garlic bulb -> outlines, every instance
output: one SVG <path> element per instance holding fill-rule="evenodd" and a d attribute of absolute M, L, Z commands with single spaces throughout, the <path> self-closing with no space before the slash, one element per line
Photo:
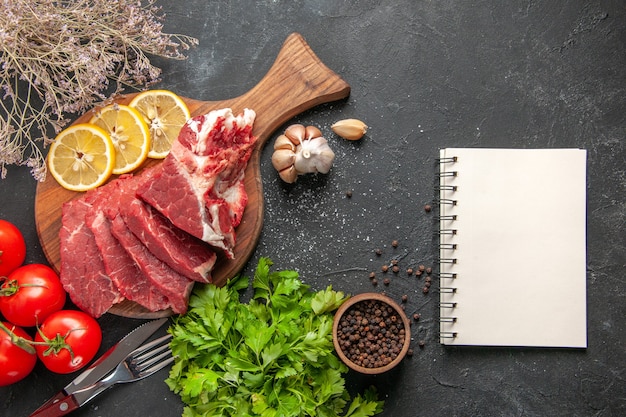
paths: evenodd
<path fill-rule="evenodd" d="M 297 179 L 298 175 L 309 173 L 328 173 L 334 160 L 335 155 L 319 129 L 313 126 L 304 126 L 300 124 L 295 124 L 290 126 L 286 129 L 284 134 L 279 136 L 276 140 L 274 146 L 274 152 L 272 156 L 272 163 L 274 167 L 279 173 L 282 180 L 288 183 L 294 183 Z"/>

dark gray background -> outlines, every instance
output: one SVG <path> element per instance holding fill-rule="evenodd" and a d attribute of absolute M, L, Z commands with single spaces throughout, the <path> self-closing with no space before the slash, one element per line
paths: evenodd
<path fill-rule="evenodd" d="M 578 147 L 588 149 L 588 258 L 588 348 L 583 350 L 508 348 L 446 348 L 438 344 L 436 294 L 423 295 L 417 282 L 401 272 L 388 287 L 377 287 L 396 298 L 408 293 L 407 313 L 420 312 L 423 318 L 413 327 L 415 355 L 387 375 L 363 378 L 348 373 L 348 386 L 352 393 L 374 383 L 386 403 L 383 416 L 626 416 L 624 272 L 626 253 L 624 236 L 625 208 L 626 11 L 624 1 L 414 1 L 267 1 L 245 2 L 199 1 L 159 2 L 167 15 L 165 30 L 198 37 L 200 45 L 190 51 L 187 62 L 155 60 L 163 69 L 162 87 L 203 101 L 236 97 L 253 87 L 269 68 L 288 33 L 300 32 L 323 62 L 350 83 L 352 91 L 348 100 L 317 107 L 292 121 L 320 126 L 337 156 L 331 173 L 325 176 L 301 178 L 294 186 L 283 185 L 270 163 L 271 147 L 267 146 L 262 155 L 262 175 L 266 208 L 263 231 L 258 248 L 244 272 L 250 276 L 260 255 L 272 258 L 277 269 L 297 269 L 303 280 L 317 290 L 329 285 L 352 294 L 373 290 L 367 275 L 395 257 L 403 269 L 422 263 L 432 267 L 435 255 L 433 214 L 422 209 L 433 198 L 435 162 L 440 147 L 508 147 L 535 148 Z M 176 416 L 182 413 L 182 402 L 164 385 L 165 371 L 140 383 L 114 388 L 74 415 L 78 416 Z M 33 223 L 35 185 L 26 168 L 10 168 L 8 179 L 0 181 L 0 217 L 16 223 L 24 233 L 28 244 L 27 262 L 45 262 Z M 0 416 L 25 416 L 74 377 L 51 374 L 39 364 L 34 373 L 21 383 L 0 389 Z M 366 137 L 357 143 L 340 140 L 329 129 L 334 120 L 357 117 L 371 126 Z M 141 321 L 106 315 L 99 320 L 104 332 L 103 351 Z M 542 274 L 542 266 L 528 263 L 528 274 Z M 397 250 L 390 247 L 393 239 L 400 241 Z M 378 247 L 385 252 L 380 258 L 373 253 Z M 426 341 L 423 349 L 416 347 L 419 340 Z"/>

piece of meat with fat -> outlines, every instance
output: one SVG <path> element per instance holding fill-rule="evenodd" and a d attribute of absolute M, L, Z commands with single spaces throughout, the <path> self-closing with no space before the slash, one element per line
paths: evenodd
<path fill-rule="evenodd" d="M 120 189 L 121 193 L 119 199 L 119 212 L 127 226 L 152 254 L 178 272 L 188 278 L 200 282 L 211 282 L 211 272 L 218 257 L 209 245 L 176 227 L 166 218 L 144 202 L 135 196 L 135 189 L 138 180 L 126 180 Z M 147 171 L 141 175 L 142 181 L 150 177 L 152 171 Z"/>
<path fill-rule="evenodd" d="M 101 316 L 114 305 L 120 302 L 124 299 L 115 284 L 106 272 L 102 256 L 97 246 L 92 232 L 86 224 L 85 217 L 92 210 L 92 206 L 86 199 L 82 198 L 65 203 L 62 208 L 62 226 L 59 233 L 60 249 L 60 280 L 73 303 L 82 310 L 96 318 Z"/>
<path fill-rule="evenodd" d="M 112 234 L 110 222 L 102 210 L 97 209 L 89 212 L 86 217 L 86 223 L 93 233 L 97 245 L 102 255 L 106 272 L 121 293 L 125 298 L 138 304 L 150 311 L 166 310 L 169 306 L 167 297 L 153 285 L 149 279 L 144 275 Z"/>
<path fill-rule="evenodd" d="M 177 227 L 217 248 L 223 249 L 227 257 L 234 258 L 233 250 L 235 243 L 235 227 L 240 223 L 247 201 L 247 195 L 243 183 L 245 169 L 252 153 L 256 139 L 251 133 L 255 115 L 254 111 L 246 109 L 239 116 L 234 116 L 231 109 L 226 108 L 190 119 L 183 127 L 170 152 L 153 176 L 139 185 L 137 195 L 161 213 Z"/>
<path fill-rule="evenodd" d="M 137 266 L 156 288 L 168 298 L 169 305 L 174 313 L 183 314 L 187 311 L 188 301 L 194 282 L 175 271 L 166 264 L 152 255 L 136 236 L 129 230 L 119 214 L 111 219 L 111 230 L 113 235 L 118 241 L 133 260 Z"/>

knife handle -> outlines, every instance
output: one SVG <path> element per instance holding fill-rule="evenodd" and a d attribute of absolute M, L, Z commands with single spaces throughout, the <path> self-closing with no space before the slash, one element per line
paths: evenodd
<path fill-rule="evenodd" d="M 38 409 L 32 414 L 28 417 L 58 417 L 63 416 L 79 408 L 80 407 L 73 395 L 68 395 L 56 400 L 48 402 Z"/>

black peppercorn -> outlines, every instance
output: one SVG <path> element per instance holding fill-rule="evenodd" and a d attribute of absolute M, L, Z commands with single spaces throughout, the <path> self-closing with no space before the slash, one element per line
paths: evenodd
<path fill-rule="evenodd" d="M 383 265 L 381 268 L 382 272 L 387 272 L 389 268 L 389 266 L 387 265 Z"/>
<path fill-rule="evenodd" d="M 396 240 L 393 240 L 391 244 L 393 246 L 391 247 L 397 248 L 399 244 L 400 243 Z"/>
<path fill-rule="evenodd" d="M 432 209 L 431 205 L 427 204 L 424 206 L 424 210 L 427 212 L 430 212 Z"/>
<path fill-rule="evenodd" d="M 384 284 L 384 285 L 388 286 L 390 284 L 390 280 L 389 278 L 385 278 L 383 282 Z"/>

